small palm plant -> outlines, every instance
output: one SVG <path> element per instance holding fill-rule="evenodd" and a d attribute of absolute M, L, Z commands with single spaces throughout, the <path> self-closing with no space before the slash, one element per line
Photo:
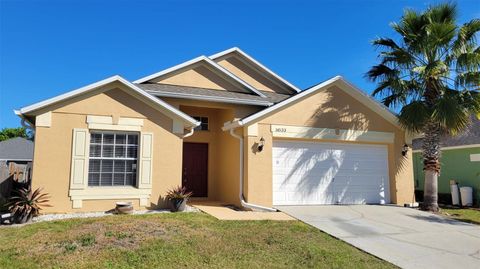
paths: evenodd
<path fill-rule="evenodd" d="M 422 149 L 425 175 L 424 198 L 422 206 L 424 210 L 438 211 L 438 178 L 440 171 L 440 137 L 445 134 L 453 135 L 464 130 L 470 122 L 470 115 L 474 114 L 480 118 L 480 48 L 475 40 L 480 30 L 480 19 L 474 19 L 460 26 L 456 22 L 457 8 L 452 4 L 440 4 L 429 8 L 424 12 L 420 13 L 413 10 L 406 10 L 399 23 L 392 23 L 392 27 L 400 36 L 399 42 L 389 38 L 379 38 L 373 41 L 374 45 L 382 49 L 379 55 L 380 63 L 372 67 L 366 76 L 379 85 L 372 94 L 382 96 L 384 105 L 394 108 L 401 107 L 398 117 L 399 123 L 408 130 L 414 133 L 423 133 L 423 144 Z"/>
<path fill-rule="evenodd" d="M 25 223 L 30 221 L 34 217 L 39 215 L 40 210 L 44 207 L 49 207 L 48 203 L 50 197 L 45 193 L 41 193 L 42 190 L 39 188 L 34 191 L 30 189 L 21 188 L 15 191 L 15 195 L 9 198 L 8 206 L 10 211 L 13 215 L 13 219 L 15 223 Z"/>
<path fill-rule="evenodd" d="M 193 193 L 188 191 L 187 191 L 186 187 L 177 186 L 167 192 L 166 197 L 170 202 L 172 207 L 171 206 L 171 211 L 175 212 L 178 211 L 184 211 L 186 206 L 186 203 L 189 197 L 191 197 Z"/>

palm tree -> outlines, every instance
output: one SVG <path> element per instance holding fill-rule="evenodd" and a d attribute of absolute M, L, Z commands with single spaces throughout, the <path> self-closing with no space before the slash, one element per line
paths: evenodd
<path fill-rule="evenodd" d="M 398 120 L 401 126 L 413 133 L 423 133 L 423 144 L 422 148 L 424 164 L 425 178 L 423 210 L 438 211 L 438 204 L 437 183 L 440 170 L 440 137 L 444 134 L 454 135 L 468 126 L 472 112 L 480 118 L 480 48 L 476 42 L 476 37 L 480 30 L 480 19 L 476 18 L 460 26 L 456 22 L 457 9 L 455 4 L 442 4 L 429 7 L 425 12 L 418 12 L 409 9 L 405 11 L 399 23 L 392 23 L 391 27 L 401 36 L 398 42 L 388 38 L 378 38 L 373 41 L 374 46 L 381 49 L 379 55 L 380 63 L 372 67 L 365 76 L 378 84 L 372 95 L 383 97 L 382 101 L 385 105 L 395 109 L 400 108 L 398 115 Z"/>

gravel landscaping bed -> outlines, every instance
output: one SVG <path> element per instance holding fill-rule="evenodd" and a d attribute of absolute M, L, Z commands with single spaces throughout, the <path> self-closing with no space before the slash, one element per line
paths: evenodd
<path fill-rule="evenodd" d="M 49 214 L 41 215 L 37 217 L 33 218 L 32 222 L 36 222 L 49 221 L 66 219 L 77 218 L 90 218 L 101 217 L 115 214 L 111 212 L 86 212 L 84 213 L 79 213 L 57 214 Z M 133 211 L 133 215 L 153 214 L 166 213 L 171 213 L 170 210 L 164 209 L 159 209 L 157 210 L 143 210 Z M 200 212 L 196 207 L 187 206 L 185 212 Z"/>
<path fill-rule="evenodd" d="M 31 223 L 60 220 L 66 219 L 79 218 L 95 218 L 113 215 L 116 214 L 110 211 L 106 212 L 81 212 L 77 213 L 55 214 L 43 214 L 39 216 L 33 218 Z M 156 210 L 137 210 L 132 213 L 132 215 L 157 214 L 164 213 L 172 213 L 167 209 L 160 209 Z M 187 206 L 184 212 L 201 212 L 197 208 L 187 205 Z M 6 224 L 0 226 L 22 226 L 26 224 Z"/>

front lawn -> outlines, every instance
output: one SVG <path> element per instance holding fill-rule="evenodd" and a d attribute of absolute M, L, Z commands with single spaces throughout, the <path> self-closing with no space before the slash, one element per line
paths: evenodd
<path fill-rule="evenodd" d="M 480 225 L 480 209 L 470 208 L 462 208 L 464 209 L 456 208 L 442 208 L 441 211 L 442 214 L 455 219 L 462 221 Z"/>
<path fill-rule="evenodd" d="M 202 213 L 179 213 L 175 214 L 164 214 L 125 216 L 113 216 L 91 219 L 74 219 L 51 222 L 44 222 L 18 227 L 0 227 L 0 268 L 206 268 L 303 268 L 307 267 L 326 268 L 395 268 L 390 264 L 363 252 L 349 245 L 298 221 L 221 221 Z"/>

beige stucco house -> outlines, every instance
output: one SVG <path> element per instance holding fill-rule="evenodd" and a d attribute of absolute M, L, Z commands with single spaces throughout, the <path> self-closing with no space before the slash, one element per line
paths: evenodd
<path fill-rule="evenodd" d="M 45 212 L 97 211 L 112 209 L 115 201 L 131 201 L 136 208 L 166 207 L 164 196 L 167 190 L 178 185 L 184 185 L 195 194 L 193 199 L 217 201 L 253 209 L 269 209 L 278 205 L 393 203 L 400 204 L 414 202 L 411 151 L 406 148 L 412 141 L 398 125 L 394 114 L 341 77 L 335 77 L 305 90 L 300 90 L 239 49 L 233 48 L 209 57 L 202 56 L 165 70 L 131 82 L 119 76 L 114 76 L 67 93 L 20 109 L 16 113 L 35 129 L 35 140 L 32 188 L 41 187 L 51 195 L 51 206 Z"/>

